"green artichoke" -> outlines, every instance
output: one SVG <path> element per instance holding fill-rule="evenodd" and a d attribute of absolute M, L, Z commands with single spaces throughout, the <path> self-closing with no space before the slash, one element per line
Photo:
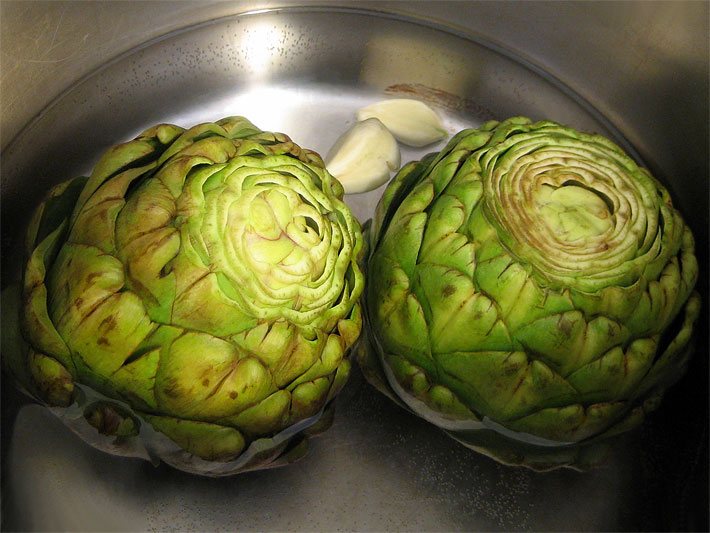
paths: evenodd
<path fill-rule="evenodd" d="M 359 359 L 369 380 L 412 411 L 450 432 L 455 438 L 502 461 L 544 469 L 560 466 L 584 467 L 598 459 L 599 450 L 589 445 L 637 425 L 686 367 L 693 324 L 699 314 L 699 295 L 693 290 L 698 274 L 693 237 L 664 187 L 607 138 L 583 133 L 555 123 L 518 117 L 459 132 L 441 152 L 404 166 L 389 184 L 377 208 L 369 238 L 367 318 L 371 349 L 360 350 Z"/>
<path fill-rule="evenodd" d="M 90 177 L 71 180 L 56 187 L 38 210 L 29 231 L 21 300 L 20 327 L 29 348 L 6 360 L 7 367 L 30 393 L 52 406 L 72 407 L 100 433 L 124 439 L 140 439 L 148 454 L 186 470 L 217 475 L 273 464 L 295 449 L 301 452 L 304 434 L 327 422 L 333 396 L 344 386 L 350 367 L 348 352 L 359 336 L 362 322 L 359 300 L 365 281 L 358 265 L 363 245 L 359 224 L 342 200 L 343 188 L 326 170 L 318 154 L 298 147 L 286 135 L 261 131 L 241 116 L 188 128 L 164 124 L 146 130 L 134 140 L 112 147 L 102 156 Z"/>

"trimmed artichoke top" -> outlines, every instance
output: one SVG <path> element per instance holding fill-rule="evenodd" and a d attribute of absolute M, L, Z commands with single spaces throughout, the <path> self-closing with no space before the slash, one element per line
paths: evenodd
<path fill-rule="evenodd" d="M 698 314 L 699 298 L 693 289 L 698 273 L 692 234 L 673 205 L 667 190 L 612 142 L 601 136 L 582 133 L 552 122 L 515 118 L 459 132 L 441 152 L 404 166 L 385 191 L 374 220 L 368 269 L 368 314 L 374 343 L 391 387 L 415 411 L 444 427 L 467 431 L 481 426 L 480 420 L 512 437 L 545 444 L 578 442 L 636 421 L 652 406 L 654 398 L 683 371 L 692 325 Z"/>
<path fill-rule="evenodd" d="M 137 415 L 190 452 L 205 459 L 228 460 L 237 456 L 253 438 L 272 434 L 318 413 L 343 385 L 350 367 L 346 354 L 359 335 L 361 324 L 359 301 L 364 279 L 358 265 L 363 242 L 358 223 L 342 200 L 343 188 L 326 170 L 318 154 L 298 147 L 286 135 L 261 131 L 242 117 L 231 117 L 215 123 L 201 124 L 188 130 L 165 123 L 146 130 L 134 140 L 111 148 L 102 156 L 89 179 L 81 178 L 58 186 L 38 211 L 28 238 L 30 256 L 24 278 L 22 328 L 30 347 L 29 356 L 19 367 L 31 389 L 54 405 L 69 405 L 75 398 L 74 382 L 124 402 Z"/>

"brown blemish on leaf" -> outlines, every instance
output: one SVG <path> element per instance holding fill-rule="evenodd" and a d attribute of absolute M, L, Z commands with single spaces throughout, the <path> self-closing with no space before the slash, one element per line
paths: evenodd
<path fill-rule="evenodd" d="M 447 298 L 448 297 L 455 293 L 456 291 L 455 287 L 451 285 L 447 285 L 443 288 L 442 293 L 443 297 Z"/>
<path fill-rule="evenodd" d="M 180 388 L 177 382 L 174 378 L 170 378 L 163 389 L 163 393 L 167 396 L 171 398 L 178 398 L 181 396 L 180 392 Z"/>
<path fill-rule="evenodd" d="M 116 328 L 117 323 L 115 315 L 110 315 L 102 321 L 99 326 L 99 330 L 100 329 L 105 332 L 108 332 Z"/>
<path fill-rule="evenodd" d="M 87 284 L 92 285 L 96 279 L 102 276 L 102 273 L 98 272 L 93 272 L 86 277 Z"/>
<path fill-rule="evenodd" d="M 564 335 L 569 337 L 571 335 L 573 327 L 573 322 L 566 318 L 567 317 L 561 316 L 558 322 L 558 326 L 560 330 Z"/>

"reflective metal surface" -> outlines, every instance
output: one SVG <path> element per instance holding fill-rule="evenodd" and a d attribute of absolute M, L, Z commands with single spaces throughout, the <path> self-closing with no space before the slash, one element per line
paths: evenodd
<path fill-rule="evenodd" d="M 707 529 L 707 333 L 703 333 L 690 375 L 669 394 L 663 406 L 641 430 L 627 436 L 604 468 L 587 474 L 565 471 L 541 474 L 499 465 L 460 446 L 437 429 L 404 412 L 365 383 L 357 370 L 337 401 L 335 426 L 316 439 L 307 458 L 291 467 L 221 479 L 204 479 L 140 461 L 110 457 L 87 446 L 38 406 L 20 407 L 22 400 L 3 383 L 3 529 L 8 530 L 576 530 Z M 490 40 L 469 38 L 457 13 L 497 20 L 490 7 L 475 3 L 425 3 L 418 14 L 446 18 L 460 26 L 441 26 L 397 15 L 346 9 L 306 8 L 269 11 L 214 20 L 149 43 L 122 56 L 80 81 L 32 122 L 3 96 L 3 129 L 19 130 L 19 117 L 28 124 L 2 153 L 3 285 L 15 275 L 17 235 L 30 210 L 50 185 L 75 174 L 88 172 L 102 150 L 156 122 L 171 121 L 184 126 L 241 113 L 263 129 L 287 132 L 300 144 L 325 154 L 333 140 L 353 122 L 356 108 L 389 94 L 416 94 L 437 106 L 451 132 L 492 117 L 501 118 L 518 114 L 551 119 L 611 136 L 641 157 L 674 192 L 695 231 L 701 253 L 701 292 L 707 289 L 707 164 L 702 162 L 703 124 L 687 136 L 687 157 L 678 156 L 678 137 L 664 151 L 663 124 L 677 132 L 673 117 L 687 112 L 685 101 L 669 115 L 627 96 L 599 103 L 599 95 L 612 91 L 613 73 L 576 93 L 527 59 L 536 49 L 526 49 L 513 58 L 497 45 L 517 27 L 523 34 L 513 39 L 545 51 L 538 34 L 523 27 L 520 13 L 512 15 L 513 29 L 500 29 Z M 207 13 L 228 14 L 236 9 L 232 2 L 176 4 L 177 12 L 162 18 L 141 34 L 141 17 L 124 15 L 137 26 L 111 37 L 115 51 L 202 18 Z M 346 198 L 361 220 L 368 218 L 381 191 Z M 620 3 L 615 11 L 595 10 L 588 22 L 601 27 L 610 11 L 622 18 L 646 12 Z M 574 21 L 578 8 L 565 3 L 554 9 L 531 3 L 531 13 L 558 13 Z M 619 101 L 645 108 L 649 120 L 655 116 L 661 127 L 642 131 L 643 113 L 618 110 Z M 143 18 L 164 10 L 159 2 L 144 5 Z M 695 95 L 702 81 L 692 80 L 679 91 Z M 79 52 L 96 61 L 106 59 L 100 50 L 91 54 L 82 48 Z M 365 5 L 380 8 L 403 8 L 397 2 Z M 407 161 L 425 152 L 407 149 L 402 158 Z M 560 73 L 575 62 L 569 58 L 557 62 Z M 499 13 L 513 13 L 515 3 L 504 3 Z M 78 16 L 76 3 L 67 3 L 66 11 Z M 698 103 L 698 112 L 707 114 L 707 101 Z M 655 16 L 671 13 L 660 3 Z M 126 13 L 120 5 L 108 3 L 108 9 Z M 599 65 L 598 49 L 587 64 Z M 34 85 L 27 98 L 39 103 Z M 626 55 L 629 68 L 643 69 Z M 8 49 L 7 32 L 3 32 L 3 54 Z M 95 38 L 93 29 L 86 28 L 86 40 Z M 680 14 L 667 24 L 683 24 Z M 661 22 L 648 14 L 653 29 Z M 684 48 L 669 38 L 669 48 Z"/>

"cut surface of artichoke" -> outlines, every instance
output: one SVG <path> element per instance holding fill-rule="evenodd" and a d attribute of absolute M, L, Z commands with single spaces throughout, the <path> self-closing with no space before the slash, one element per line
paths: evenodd
<path fill-rule="evenodd" d="M 400 99 L 390 99 L 371 104 L 357 111 L 357 120 L 362 121 L 373 118 L 378 118 L 399 142 L 414 147 L 423 147 L 445 138 L 448 134 L 439 116 L 430 106 L 418 100 L 398 98 Z"/>

